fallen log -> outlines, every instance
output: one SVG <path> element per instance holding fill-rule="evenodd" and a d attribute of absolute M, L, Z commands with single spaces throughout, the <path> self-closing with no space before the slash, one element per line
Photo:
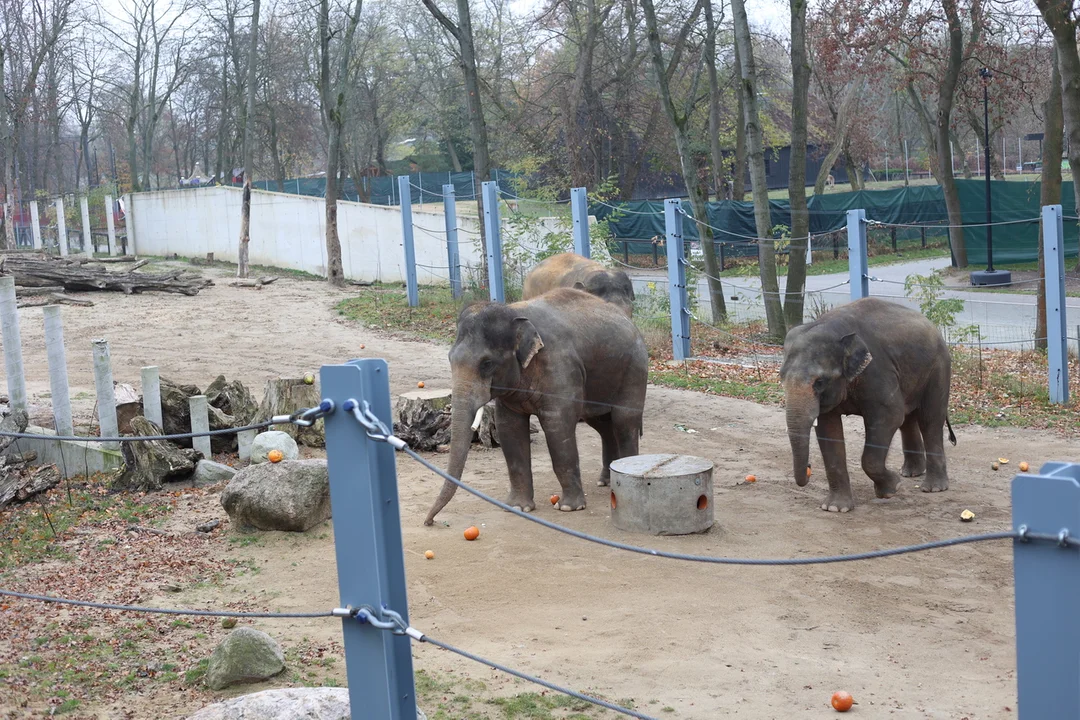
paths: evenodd
<path fill-rule="evenodd" d="M 135 491 L 161 490 L 164 482 L 186 477 L 193 473 L 197 461 L 202 458 L 202 453 L 192 449 L 182 449 L 167 441 L 154 440 L 152 441 L 127 441 L 122 443 L 122 452 L 126 467 L 125 471 L 116 481 L 116 486 Z M 137 416 L 130 421 L 132 431 L 139 435 L 149 436 L 160 435 L 163 431 L 156 424 L 142 416 Z"/>
<path fill-rule="evenodd" d="M 27 468 L 16 471 L 5 470 L 5 474 L 0 477 L 0 509 L 14 501 L 22 502 L 59 484 L 61 476 L 54 464 L 31 468 Z"/>
<path fill-rule="evenodd" d="M 92 307 L 94 302 L 87 300 L 73 298 L 63 295 L 54 294 L 46 296 L 36 296 L 23 302 L 18 303 L 16 307 L 36 307 L 54 304 L 68 305 L 82 307 Z"/>
<path fill-rule="evenodd" d="M 261 288 L 261 287 L 272 283 L 279 279 L 277 276 L 265 276 L 257 279 L 239 279 L 229 283 L 230 286 L 241 287 L 250 287 Z"/>
<path fill-rule="evenodd" d="M 54 293 L 60 293 L 64 291 L 63 286 L 56 285 L 54 286 L 27 287 L 20 286 L 16 287 L 16 297 L 27 297 L 41 295 L 46 295 Z"/>
<path fill-rule="evenodd" d="M 159 274 L 132 272 L 148 260 L 140 261 L 123 272 L 112 272 L 102 267 L 94 267 L 83 259 L 71 259 L 32 254 L 9 254 L 0 257 L 0 275 L 14 276 L 16 285 L 27 286 L 61 286 L 67 291 L 79 291 L 96 290 L 119 291 L 128 294 L 147 291 L 171 292 L 192 296 L 213 283 L 210 279 L 182 271 Z"/>

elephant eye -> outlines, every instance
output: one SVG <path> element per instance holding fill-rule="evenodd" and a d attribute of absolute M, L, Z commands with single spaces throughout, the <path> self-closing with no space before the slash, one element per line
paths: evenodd
<path fill-rule="evenodd" d="M 496 365 L 495 361 L 489 358 L 487 358 L 480 362 L 479 368 L 480 374 L 486 375 L 491 374 L 494 370 Z"/>
<path fill-rule="evenodd" d="M 819 377 L 813 381 L 813 388 L 816 393 L 821 393 L 825 388 L 826 382 L 824 378 Z"/>

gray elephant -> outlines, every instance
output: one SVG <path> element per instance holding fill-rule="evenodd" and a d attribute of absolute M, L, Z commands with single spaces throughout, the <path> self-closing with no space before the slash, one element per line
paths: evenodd
<path fill-rule="evenodd" d="M 499 440 L 508 468 L 510 492 L 507 504 L 526 511 L 535 510 L 530 441 L 530 417 L 536 414 L 543 429 L 555 473 L 562 488 L 558 509 L 568 511 L 585 509 L 586 502 L 581 482 L 576 431 L 581 420 L 601 434 L 603 458 L 600 486 L 608 484 L 611 461 L 637 454 L 647 382 L 648 356 L 644 340 L 631 320 L 615 306 L 577 289 L 557 288 L 533 300 L 506 305 L 482 302 L 465 307 L 458 318 L 456 340 L 449 354 L 452 373 L 452 408 L 449 474 L 460 479 L 471 444 L 473 417 L 493 397 Z M 424 523 L 428 526 L 454 495 L 456 486 L 447 480 Z"/>
<path fill-rule="evenodd" d="M 814 422 L 830 491 L 821 508 L 833 512 L 846 512 L 854 508 L 847 465 L 842 415 L 858 415 L 864 418 L 866 438 L 860 465 L 873 482 L 877 498 L 887 498 L 896 493 L 901 477 L 886 466 L 887 452 L 897 430 L 901 430 L 904 461 L 900 474 L 908 478 L 925 474 L 920 488 L 925 492 L 936 492 L 948 489 L 943 433 L 947 418 L 951 376 L 951 354 L 938 329 L 918 311 L 881 299 L 865 298 L 824 313 L 816 321 L 793 328 L 787 335 L 780 375 L 785 391 L 787 425 L 793 456 L 794 475 L 798 486 L 805 486 L 809 479 L 809 434 Z M 956 439 L 949 424 L 949 440 L 955 445 Z"/>
<path fill-rule="evenodd" d="M 523 290 L 523 299 L 529 300 L 557 287 L 577 288 L 618 306 L 623 310 L 630 317 L 635 296 L 631 280 L 625 272 L 618 270 L 610 270 L 594 260 L 572 253 L 560 253 L 545 259 L 530 271 L 525 280 Z"/>

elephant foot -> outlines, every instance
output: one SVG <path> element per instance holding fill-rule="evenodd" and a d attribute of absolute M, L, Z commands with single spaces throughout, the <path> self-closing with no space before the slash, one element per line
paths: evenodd
<path fill-rule="evenodd" d="M 830 491 L 825 500 L 821 505 L 821 509 L 830 512 L 846 513 L 854 509 L 855 505 L 853 497 L 849 489 L 845 491 Z"/>
<path fill-rule="evenodd" d="M 924 475 L 926 471 L 925 459 L 920 460 L 905 460 L 900 472 L 903 477 L 916 477 Z"/>
<path fill-rule="evenodd" d="M 535 508 L 535 504 L 532 498 L 521 495 L 512 492 L 506 501 L 506 504 L 515 509 L 527 512 L 532 512 Z"/>
<path fill-rule="evenodd" d="M 892 473 L 885 479 L 880 481 L 874 480 L 875 492 L 877 498 L 882 499 L 888 499 L 894 496 L 897 492 L 900 482 L 900 477 Z"/>
<path fill-rule="evenodd" d="M 932 477 L 928 476 L 921 484 L 920 489 L 924 492 L 942 492 L 947 490 L 949 486 L 947 476 L 942 476 Z"/>
<path fill-rule="evenodd" d="M 570 493 L 564 492 L 556 506 L 558 510 L 566 512 L 576 511 L 585 509 L 586 503 L 584 493 L 580 491 L 576 493 Z"/>
<path fill-rule="evenodd" d="M 604 487 L 609 486 L 610 482 L 610 468 L 604 468 L 601 473 L 597 481 L 597 487 Z"/>

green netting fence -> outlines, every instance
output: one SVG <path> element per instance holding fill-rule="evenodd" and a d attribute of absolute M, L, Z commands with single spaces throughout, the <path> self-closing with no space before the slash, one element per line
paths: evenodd
<path fill-rule="evenodd" d="M 941 188 L 937 185 L 826 194 L 809 198 L 810 228 L 815 250 L 831 248 L 836 238 L 828 239 L 828 234 L 846 229 L 847 210 L 864 208 L 868 219 L 893 225 L 912 226 L 895 228 L 900 242 L 911 243 L 915 238 L 948 241 L 948 217 Z M 992 182 L 993 223 L 1003 223 L 1030 220 L 1034 222 L 998 225 L 993 228 L 994 259 L 1001 264 L 1037 261 L 1039 239 L 1040 183 Z M 602 221 L 607 221 L 619 251 L 639 255 L 652 254 L 654 246 L 652 239 L 665 237 L 663 201 L 637 201 L 616 204 L 593 203 L 589 211 Z M 757 255 L 753 202 L 719 201 L 707 204 L 707 224 L 714 228 L 714 241 L 724 243 L 728 256 Z M 965 237 L 969 264 L 986 263 L 985 182 L 980 180 L 957 180 L 965 226 Z M 774 200 L 770 202 L 772 226 L 791 226 L 788 201 Z M 1078 224 L 1074 221 L 1065 221 L 1066 256 L 1078 256 Z M 1063 214 L 1067 217 L 1077 216 L 1072 183 L 1067 181 L 1062 188 Z M 697 243 L 700 238 L 698 224 L 688 217 L 683 217 L 683 240 Z M 693 211 L 688 200 L 682 200 L 683 210 L 692 217 Z"/>

